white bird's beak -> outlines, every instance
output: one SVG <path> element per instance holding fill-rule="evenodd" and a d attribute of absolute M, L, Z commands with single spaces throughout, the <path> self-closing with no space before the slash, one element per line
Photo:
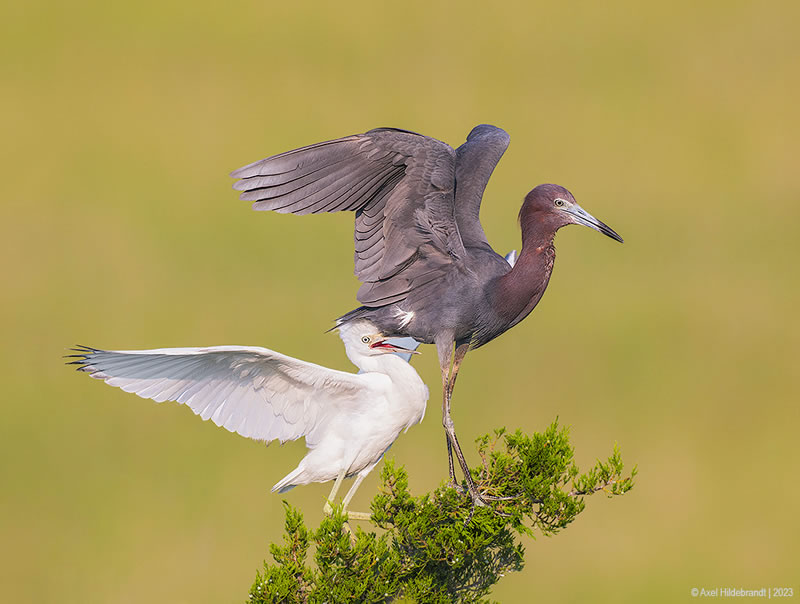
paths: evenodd
<path fill-rule="evenodd" d="M 386 340 L 380 340 L 371 344 L 369 348 L 377 348 L 388 352 L 392 352 L 408 354 L 421 354 L 418 350 L 414 350 L 410 349 L 391 343 Z"/>

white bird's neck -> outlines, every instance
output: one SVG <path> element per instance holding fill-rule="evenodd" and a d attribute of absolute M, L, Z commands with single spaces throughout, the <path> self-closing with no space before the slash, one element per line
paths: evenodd
<path fill-rule="evenodd" d="M 421 379 L 417 373 L 410 364 L 398 356 L 393 354 L 381 354 L 383 355 L 365 356 L 361 356 L 357 358 L 351 358 L 355 365 L 363 372 L 376 372 L 386 374 L 396 383 L 422 383 Z"/>
<path fill-rule="evenodd" d="M 405 360 L 394 354 L 382 354 L 384 355 L 366 356 L 348 355 L 356 366 L 361 370 L 362 374 L 381 374 L 386 376 L 391 380 L 390 397 L 392 407 L 399 415 L 401 427 L 405 429 L 423 420 L 429 393 L 428 389 L 414 368 Z M 412 409 L 414 413 L 410 417 L 408 414 Z"/>

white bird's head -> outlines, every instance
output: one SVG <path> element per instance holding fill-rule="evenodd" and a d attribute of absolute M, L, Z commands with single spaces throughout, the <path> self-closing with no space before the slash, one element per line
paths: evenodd
<path fill-rule="evenodd" d="M 339 334 L 344 344 L 348 356 L 357 366 L 356 357 L 372 357 L 394 353 L 404 353 L 419 354 L 418 351 L 405 348 L 396 344 L 390 343 L 372 322 L 362 319 L 342 323 L 338 328 Z"/>

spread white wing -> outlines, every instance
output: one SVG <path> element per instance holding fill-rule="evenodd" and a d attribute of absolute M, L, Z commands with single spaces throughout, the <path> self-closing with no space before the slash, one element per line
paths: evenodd
<path fill-rule="evenodd" d="M 132 351 L 108 351 L 84 347 L 74 348 L 78 369 L 121 389 L 158 402 L 170 400 L 185 404 L 201 417 L 242 436 L 267 441 L 277 439 L 283 442 L 305 436 L 307 445 L 312 448 L 325 430 L 325 417 L 370 397 L 368 381 L 354 374 L 330 369 L 300 360 L 260 347 L 217 346 L 204 348 L 172 348 Z"/>

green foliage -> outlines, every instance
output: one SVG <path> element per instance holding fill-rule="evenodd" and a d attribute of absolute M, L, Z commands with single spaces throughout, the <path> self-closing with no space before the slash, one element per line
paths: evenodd
<path fill-rule="evenodd" d="M 415 497 L 409 493 L 406 470 L 387 461 L 382 471 L 380 491 L 371 504 L 372 522 L 383 533 L 352 531 L 339 507 L 314 531 L 307 530 L 298 511 L 286 505 L 286 533 L 284 546 L 271 545 L 274 564 L 266 563 L 250 591 L 250 602 L 314 603 L 319 602 L 386 602 L 401 598 L 424 603 L 483 602 L 491 587 L 506 573 L 523 569 L 525 552 L 517 536 L 553 535 L 573 521 L 585 506 L 585 497 L 601 491 L 610 496 L 623 494 L 632 488 L 636 468 L 625 478 L 620 453 L 616 446 L 607 461 L 600 461 L 584 475 L 576 467 L 567 429 L 559 427 L 557 421 L 541 434 L 526 435 L 520 431 L 510 434 L 498 429 L 492 439 L 488 435 L 476 440 L 482 464 L 471 472 L 488 505 L 474 507 L 464 488 L 438 487 L 433 493 Z M 315 545 L 313 568 L 305 563 L 312 540 Z"/>

